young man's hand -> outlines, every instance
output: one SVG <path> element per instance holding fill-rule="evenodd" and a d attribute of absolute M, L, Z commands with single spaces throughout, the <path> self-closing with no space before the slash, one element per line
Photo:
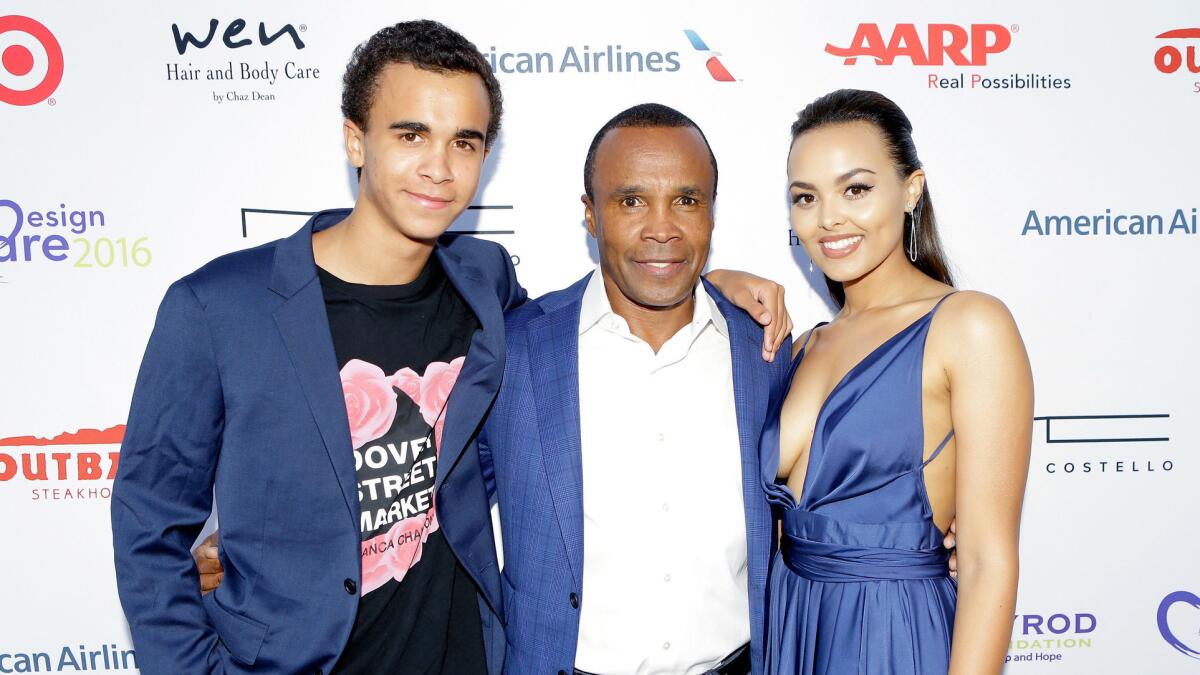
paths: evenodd
<path fill-rule="evenodd" d="M 776 282 L 745 272 L 728 270 L 714 270 L 705 275 L 733 304 L 747 312 L 764 327 L 763 356 L 764 360 L 772 362 L 778 349 L 791 334 L 794 326 L 784 303 L 785 288 Z"/>
<path fill-rule="evenodd" d="M 218 554 L 218 534 L 215 530 L 211 535 L 201 542 L 199 546 L 193 550 L 193 556 L 199 573 L 201 595 L 206 594 L 216 589 L 220 584 L 223 578 L 223 569 Z"/>

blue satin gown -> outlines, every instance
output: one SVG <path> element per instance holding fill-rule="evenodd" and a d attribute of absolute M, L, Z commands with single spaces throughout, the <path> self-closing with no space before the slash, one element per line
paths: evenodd
<path fill-rule="evenodd" d="M 776 483 L 774 474 L 779 462 L 779 402 L 763 433 L 764 487 L 782 525 L 782 539 L 769 572 L 766 671 L 772 675 L 930 675 L 947 673 L 956 601 L 956 585 L 950 576 L 942 532 L 934 525 L 922 471 L 950 441 L 952 429 L 928 460 L 923 463 L 922 374 L 924 345 L 932 318 L 944 298 L 933 309 L 876 349 L 846 374 L 829 395 L 818 414 L 801 497 L 797 502 L 787 487 Z M 804 356 L 805 342 L 792 365 L 790 379 Z"/>

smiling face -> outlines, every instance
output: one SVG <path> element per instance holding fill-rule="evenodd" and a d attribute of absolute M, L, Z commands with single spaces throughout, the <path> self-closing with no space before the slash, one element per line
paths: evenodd
<path fill-rule="evenodd" d="M 861 278 L 890 258 L 897 257 L 906 263 L 903 240 L 906 213 L 919 198 L 924 184 L 924 173 L 919 170 L 908 176 L 900 176 L 883 134 L 870 123 L 852 122 L 822 126 L 803 133 L 793 141 L 788 161 L 789 193 L 792 204 L 790 214 L 792 228 L 815 264 L 832 280 L 845 283 Z"/>
<path fill-rule="evenodd" d="M 691 300 L 695 284 L 707 260 L 713 226 L 714 174 L 707 145 L 698 130 L 688 127 L 620 127 L 607 132 L 597 149 L 591 187 L 594 201 L 584 195 L 585 216 L 590 234 L 597 239 L 600 261 L 609 298 L 618 315 L 622 306 L 636 305 L 648 309 L 671 309 Z"/>
<path fill-rule="evenodd" d="M 410 240 L 430 243 L 442 234 L 470 203 L 476 191 L 486 153 L 484 141 L 490 114 L 488 94 L 482 80 L 473 73 L 426 71 L 405 63 L 391 63 L 380 72 L 365 131 L 348 119 L 344 125 L 347 154 L 353 166 L 361 168 L 360 194 L 356 209 L 364 207 Z"/>

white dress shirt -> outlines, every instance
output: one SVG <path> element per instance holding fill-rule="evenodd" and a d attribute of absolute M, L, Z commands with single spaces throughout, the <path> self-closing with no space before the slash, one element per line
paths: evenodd
<path fill-rule="evenodd" d="M 598 269 L 584 291 L 579 328 L 579 393 L 581 425 L 584 523 L 584 566 L 576 668 L 605 675 L 702 673 L 749 640 L 747 548 L 740 453 L 732 378 L 732 362 L 726 322 L 702 286 L 697 293 L 693 319 L 666 342 L 658 352 L 630 332 L 627 322 L 613 312 Z"/>

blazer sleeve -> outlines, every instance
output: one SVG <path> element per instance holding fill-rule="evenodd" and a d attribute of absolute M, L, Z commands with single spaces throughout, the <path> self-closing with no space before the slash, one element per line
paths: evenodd
<path fill-rule="evenodd" d="M 785 340 L 776 353 L 776 357 L 772 365 L 772 385 L 773 395 L 781 399 L 787 392 L 791 382 L 788 377 L 791 365 L 793 344 L 793 338 L 789 336 Z"/>
<path fill-rule="evenodd" d="M 223 673 L 220 654 L 215 649 L 219 639 L 202 605 L 198 576 L 190 549 L 211 511 L 215 471 L 224 423 L 222 390 L 211 337 L 199 299 L 183 279 L 170 286 L 163 300 L 137 378 L 112 496 L 112 530 L 118 592 L 128 621 L 141 672 L 151 675 L 162 673 Z"/>

